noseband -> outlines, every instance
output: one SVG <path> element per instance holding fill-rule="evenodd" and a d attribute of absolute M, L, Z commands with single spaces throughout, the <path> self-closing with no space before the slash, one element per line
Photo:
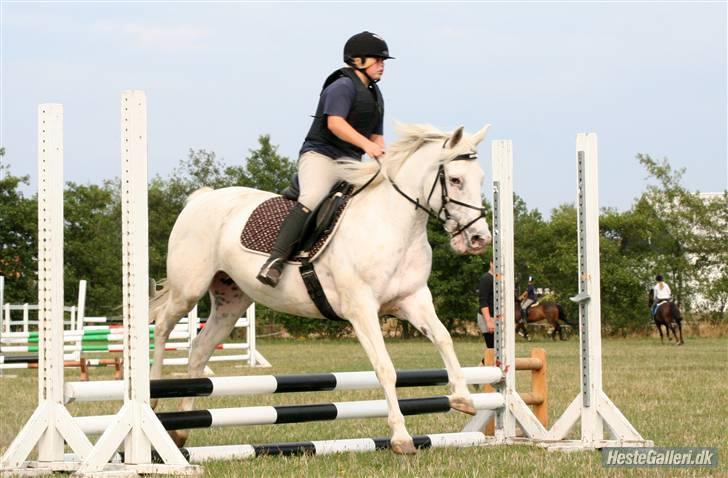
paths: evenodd
<path fill-rule="evenodd" d="M 415 206 L 415 209 L 420 209 L 424 211 L 431 217 L 439 221 L 443 224 L 443 229 L 452 237 L 459 235 L 478 220 L 485 217 L 485 208 L 464 203 L 451 198 L 448 193 L 444 164 L 440 164 L 425 205 L 420 204 L 419 199 L 413 199 L 400 189 L 396 183 L 390 179 L 390 181 L 395 190 Z M 461 225 L 455 218 L 454 220 L 447 207 L 449 203 L 479 211 L 479 215 L 465 225 Z M 439 181 L 441 188 L 441 207 L 436 211 L 430 207 L 430 200 Z M 450 161 L 456 161 L 460 160 L 471 161 L 477 159 L 477 153 L 466 153 L 455 157 Z"/>

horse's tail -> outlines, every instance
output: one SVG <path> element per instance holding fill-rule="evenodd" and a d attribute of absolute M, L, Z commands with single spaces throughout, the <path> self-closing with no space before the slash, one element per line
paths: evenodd
<path fill-rule="evenodd" d="M 166 279 L 162 279 L 155 283 L 152 279 L 150 282 L 150 292 L 149 315 L 150 324 L 154 322 L 160 310 L 162 310 L 166 303 L 169 296 L 169 288 L 166 282 Z M 157 290 L 157 285 L 161 285 L 161 289 Z"/>
<path fill-rule="evenodd" d="M 214 191 L 214 189 L 210 187 L 202 187 L 194 191 L 186 198 L 185 202 L 185 206 L 187 205 L 195 199 L 204 194 Z"/>
<path fill-rule="evenodd" d="M 559 320 L 561 320 L 565 323 L 569 325 L 574 329 L 578 329 L 578 325 L 569 321 L 564 310 L 560 304 L 556 304 L 556 306 L 558 310 L 558 316 Z"/>
<path fill-rule="evenodd" d="M 675 321 L 677 322 L 681 322 L 683 318 L 677 303 L 673 302 L 671 304 L 671 309 L 672 315 Z"/>

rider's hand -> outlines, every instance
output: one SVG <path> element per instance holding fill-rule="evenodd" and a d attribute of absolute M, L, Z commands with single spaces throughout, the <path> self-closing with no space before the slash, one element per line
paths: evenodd
<path fill-rule="evenodd" d="M 376 143 L 369 141 L 364 148 L 365 153 L 372 158 L 376 158 L 377 159 L 381 157 L 384 153 L 384 149 Z"/>

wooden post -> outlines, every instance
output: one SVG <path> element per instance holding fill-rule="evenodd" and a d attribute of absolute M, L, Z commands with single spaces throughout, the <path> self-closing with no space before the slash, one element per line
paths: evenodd
<path fill-rule="evenodd" d="M 122 363 L 122 359 L 118 358 L 115 358 L 114 361 L 115 372 L 114 375 L 114 379 L 119 380 L 123 378 L 122 367 L 121 368 Z"/>
<path fill-rule="evenodd" d="M 79 361 L 78 361 L 80 369 L 80 380 L 83 381 L 88 381 L 89 379 L 88 368 L 87 363 L 85 358 L 81 357 Z"/>
<path fill-rule="evenodd" d="M 484 354 L 484 366 L 495 366 L 495 349 L 487 348 Z M 495 431 L 495 421 L 492 417 L 487 423 L 484 430 L 484 434 L 488 436 L 493 436 Z M 489 384 L 482 384 L 482 392 L 495 392 L 495 388 Z"/>
<path fill-rule="evenodd" d="M 535 415 L 544 427 L 548 427 L 548 388 L 546 376 L 547 372 L 546 350 L 542 348 L 534 348 L 531 352 L 531 358 L 540 360 L 541 366 L 537 369 L 532 369 L 531 375 L 532 379 L 531 387 L 534 394 L 541 399 L 540 403 L 536 403 L 532 404 L 532 408 Z"/>
<path fill-rule="evenodd" d="M 520 397 L 526 404 L 531 406 L 534 414 L 539 421 L 544 427 L 548 427 L 548 389 L 546 377 L 547 370 L 545 349 L 541 348 L 534 348 L 531 352 L 531 357 L 527 358 L 515 358 L 516 370 L 531 370 L 531 392 L 519 392 Z M 485 366 L 496 366 L 495 353 L 495 349 L 485 349 L 483 361 Z M 485 425 L 484 434 L 490 436 L 494 436 L 495 424 L 493 418 Z M 483 392 L 494 392 L 495 390 L 490 384 L 485 384 L 481 386 Z"/>

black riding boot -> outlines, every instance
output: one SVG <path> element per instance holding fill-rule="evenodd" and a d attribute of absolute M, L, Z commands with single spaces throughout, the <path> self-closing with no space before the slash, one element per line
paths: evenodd
<path fill-rule="evenodd" d="M 304 227 L 306 221 L 311 211 L 300 203 L 296 203 L 284 220 L 270 255 L 257 276 L 257 279 L 263 283 L 272 287 L 276 287 L 280 279 L 285 262 L 291 254 L 296 243 L 299 239 Z"/>

